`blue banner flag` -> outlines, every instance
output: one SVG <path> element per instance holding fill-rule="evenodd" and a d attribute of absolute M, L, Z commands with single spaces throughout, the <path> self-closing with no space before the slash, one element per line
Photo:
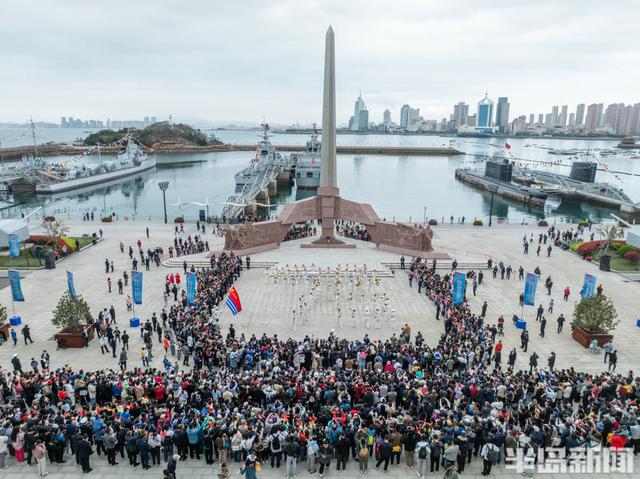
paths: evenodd
<path fill-rule="evenodd" d="M 133 300 L 134 304 L 142 304 L 142 272 L 138 271 L 132 271 L 132 290 Z"/>
<path fill-rule="evenodd" d="M 75 299 L 77 296 L 74 284 L 74 280 L 73 273 L 69 271 L 67 271 L 67 279 L 68 291 L 71 297 Z"/>
<path fill-rule="evenodd" d="M 585 274 L 584 279 L 582 291 L 582 298 L 583 300 L 595 294 L 596 284 L 596 277 L 589 274 Z"/>
<path fill-rule="evenodd" d="M 10 234 L 9 237 L 9 253 L 11 258 L 15 258 L 19 257 L 20 253 L 19 252 L 19 236 L 16 234 Z"/>
<path fill-rule="evenodd" d="M 197 286 L 197 280 L 196 273 L 192 272 L 186 272 L 186 286 L 187 300 L 189 305 L 193 305 L 194 303 Z"/>
<path fill-rule="evenodd" d="M 526 305 L 535 306 L 535 298 L 537 286 L 539 278 L 536 274 L 527 273 L 525 282 L 523 303 Z"/>
<path fill-rule="evenodd" d="M 20 276 L 20 272 L 16 270 L 9 270 L 8 275 L 9 280 L 11 288 L 12 296 L 13 301 L 17 301 L 22 302 L 25 300 L 21 289 Z"/>
<path fill-rule="evenodd" d="M 466 278 L 465 274 L 456 272 L 453 277 L 453 300 L 454 304 L 462 304 L 464 300 L 465 294 Z"/>

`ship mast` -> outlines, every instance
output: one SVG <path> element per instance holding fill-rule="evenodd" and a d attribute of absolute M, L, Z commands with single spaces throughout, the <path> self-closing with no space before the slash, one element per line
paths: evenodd
<path fill-rule="evenodd" d="M 37 145 L 36 137 L 35 132 L 35 128 L 34 123 L 32 118 L 30 118 L 31 129 L 32 131 L 32 135 L 34 146 L 34 161 L 36 161 L 38 156 Z"/>

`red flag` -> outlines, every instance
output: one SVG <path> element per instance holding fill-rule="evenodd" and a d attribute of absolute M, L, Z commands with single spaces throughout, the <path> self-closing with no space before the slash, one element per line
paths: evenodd
<path fill-rule="evenodd" d="M 242 311 L 242 307 L 239 296 L 235 288 L 236 287 L 232 287 L 227 298 L 226 303 L 229 308 L 234 316 Z"/>
<path fill-rule="evenodd" d="M 505 142 L 505 148 L 508 150 L 510 150 L 511 146 L 510 144 Z"/>

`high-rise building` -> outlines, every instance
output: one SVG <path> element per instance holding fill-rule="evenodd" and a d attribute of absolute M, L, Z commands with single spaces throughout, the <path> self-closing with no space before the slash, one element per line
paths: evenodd
<path fill-rule="evenodd" d="M 483 99 L 478 102 L 478 110 L 476 120 L 476 128 L 489 128 L 492 126 L 493 114 L 493 101 L 488 98 L 488 92 Z"/>
<path fill-rule="evenodd" d="M 538 119 L 537 124 L 540 126 L 542 126 L 544 122 L 544 114 L 540 113 L 539 115 L 538 113 Z"/>
<path fill-rule="evenodd" d="M 383 115 L 383 124 L 385 125 L 389 125 L 391 122 L 391 113 L 389 109 L 385 109 Z"/>
<path fill-rule="evenodd" d="M 421 129 L 422 119 L 420 116 L 420 108 L 410 108 L 408 113 L 407 128 L 406 126 L 407 131 L 417 131 Z"/>
<path fill-rule="evenodd" d="M 608 105 L 604 114 L 604 121 L 603 126 L 608 127 L 616 132 L 620 129 L 620 125 L 621 115 L 625 107 L 624 103 L 616 103 Z"/>
<path fill-rule="evenodd" d="M 584 126 L 587 133 L 591 133 L 595 131 L 598 127 L 599 115 L 599 104 L 590 104 L 587 109 L 586 117 Z"/>
<path fill-rule="evenodd" d="M 368 112 L 366 116 L 367 118 L 367 123 L 364 125 L 360 125 L 361 111 L 366 110 L 366 106 L 361 96 L 361 91 L 358 97 L 354 104 L 354 113 L 350 120 L 349 124 L 351 131 L 359 131 L 364 130 L 368 128 Z"/>
<path fill-rule="evenodd" d="M 575 118 L 575 125 L 578 126 L 583 126 L 584 122 L 585 106 L 585 104 L 578 104 L 577 106 Z"/>
<path fill-rule="evenodd" d="M 564 127 L 567 125 L 568 105 L 562 105 L 561 110 L 561 111 L 558 123 L 559 126 Z"/>
<path fill-rule="evenodd" d="M 545 116 L 544 124 L 546 127 L 550 127 L 554 126 L 554 117 L 553 113 L 547 113 Z"/>
<path fill-rule="evenodd" d="M 155 116 L 151 116 L 151 124 L 157 123 L 157 117 Z"/>
<path fill-rule="evenodd" d="M 400 113 L 400 127 L 406 129 L 408 124 L 409 113 L 411 109 L 411 107 L 407 104 L 406 104 L 402 106 Z"/>
<path fill-rule="evenodd" d="M 507 97 L 499 97 L 496 109 L 496 119 L 495 123 L 498 128 L 500 133 L 505 133 L 507 129 L 509 120 L 509 111 L 510 105 Z"/>
<path fill-rule="evenodd" d="M 360 110 L 358 114 L 358 131 L 363 131 L 368 130 L 369 124 L 369 113 L 367 109 L 366 108 L 361 110 Z"/>
<path fill-rule="evenodd" d="M 576 125 L 575 118 L 575 113 L 571 112 L 569 116 L 568 126 L 573 127 Z"/>
<path fill-rule="evenodd" d="M 598 105 L 597 103 L 597 127 L 602 128 L 604 125 L 604 105 L 603 103 L 599 103 Z"/>
<path fill-rule="evenodd" d="M 558 124 L 559 120 L 559 116 L 558 111 L 559 113 L 559 108 L 558 106 L 554 106 L 552 107 L 551 118 L 551 125 L 549 126 L 554 126 Z"/>
<path fill-rule="evenodd" d="M 466 119 L 467 121 L 469 107 L 466 103 L 462 102 L 458 102 L 458 103 L 454 105 L 452 119 L 454 123 L 454 129 L 458 129 L 466 124 Z"/>
<path fill-rule="evenodd" d="M 535 122 L 535 114 L 533 113 L 532 112 L 529 116 L 529 125 L 533 125 Z"/>

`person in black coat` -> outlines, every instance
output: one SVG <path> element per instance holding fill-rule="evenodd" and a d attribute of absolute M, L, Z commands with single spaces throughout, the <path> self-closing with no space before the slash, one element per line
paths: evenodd
<path fill-rule="evenodd" d="M 180 456 L 177 454 L 174 455 L 169 457 L 166 470 L 170 473 L 172 478 L 176 479 L 176 475 L 177 463 L 176 461 L 180 459 Z"/>
<path fill-rule="evenodd" d="M 128 431 L 126 437 L 126 443 L 127 457 L 128 455 L 130 465 L 135 467 L 140 464 L 137 461 L 138 450 L 137 437 L 132 431 Z"/>
<path fill-rule="evenodd" d="M 150 469 L 149 462 L 149 447 L 146 434 L 145 435 L 137 439 L 137 445 L 140 456 L 140 461 L 144 470 Z"/>
<path fill-rule="evenodd" d="M 79 442 L 77 448 L 76 455 L 84 473 L 88 473 L 92 471 L 92 469 L 90 466 L 90 456 L 93 452 L 91 444 L 88 439 L 88 435 L 83 435 L 81 440 Z"/>

